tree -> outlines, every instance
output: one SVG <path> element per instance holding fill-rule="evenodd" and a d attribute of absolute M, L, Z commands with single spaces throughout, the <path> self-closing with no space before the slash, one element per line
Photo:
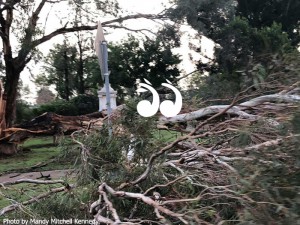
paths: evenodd
<path fill-rule="evenodd" d="M 117 84 L 126 88 L 132 88 L 137 79 L 143 80 L 144 77 L 151 82 L 154 87 L 158 87 L 167 79 L 173 81 L 181 74 L 177 67 L 181 60 L 180 60 L 178 55 L 173 54 L 171 50 L 173 46 L 167 43 L 165 43 L 159 37 L 155 40 L 148 39 L 141 43 L 138 40 L 131 36 L 128 40 L 119 45 L 111 45 L 110 48 L 111 52 L 110 61 L 110 66 L 113 76 L 111 77 L 112 83 L 117 89 L 121 91 Z"/>
<path fill-rule="evenodd" d="M 55 99 L 55 96 L 51 90 L 50 91 L 48 87 L 42 87 L 38 92 L 38 97 L 37 95 L 36 103 L 39 105 L 51 102 L 52 101 Z"/>
<path fill-rule="evenodd" d="M 244 79 L 237 71 L 252 70 L 252 67 L 260 67 L 264 70 L 268 63 L 264 58 L 265 55 L 276 54 L 283 54 L 296 49 L 292 47 L 297 45 L 297 32 L 299 32 L 299 3 L 295 2 L 294 7 L 291 7 L 294 1 L 272 1 L 272 0 L 260 2 L 243 0 L 239 1 L 225 1 L 221 0 L 207 1 L 206 0 L 198 1 L 188 0 L 190 1 L 175 0 L 176 7 L 168 11 L 169 15 L 175 19 L 178 23 L 183 23 L 186 21 L 191 26 L 198 31 L 199 39 L 203 34 L 215 42 L 215 58 L 206 63 L 198 62 L 198 69 L 202 72 L 207 72 L 216 78 L 220 77 L 222 82 L 226 79 L 243 85 Z M 201 47 L 196 46 L 195 50 L 201 52 Z M 290 15 L 290 21 L 286 18 Z M 249 80 L 255 80 L 252 76 Z M 248 73 L 252 75 L 255 73 Z"/>
<path fill-rule="evenodd" d="M 164 40 L 162 35 L 164 31 L 160 31 L 155 41 L 149 38 L 143 41 L 132 36 L 118 44 L 109 43 L 109 69 L 111 72 L 110 83 L 118 92 L 119 101 L 123 99 L 125 94 L 125 89 L 132 89 L 135 85 L 138 79 L 146 78 L 152 83 L 154 87 L 158 87 L 166 78 L 172 81 L 181 74 L 177 67 L 180 62 L 179 56 L 172 53 L 171 49 L 175 46 L 175 42 Z M 37 78 L 36 82 L 43 85 L 49 85 L 54 84 L 60 97 L 67 100 L 65 93 L 67 84 L 69 92 L 80 94 L 87 91 L 94 92 L 103 84 L 99 67 L 98 58 L 94 55 L 90 55 L 87 48 L 83 47 L 83 42 L 79 41 L 77 49 L 75 46 L 56 45 L 49 55 L 46 59 L 47 65 L 45 68 L 45 73 Z M 65 68 L 67 68 L 69 81 L 67 83 L 65 77 Z M 63 54 L 65 51 L 69 53 L 67 57 Z"/>
<path fill-rule="evenodd" d="M 14 120 L 14 113 L 16 104 L 17 88 L 21 72 L 22 72 L 25 67 L 36 55 L 36 51 L 38 46 L 48 41 L 58 35 L 73 32 L 87 30 L 93 30 L 97 28 L 97 25 L 79 25 L 81 26 L 72 25 L 72 21 L 67 22 L 59 28 L 47 34 L 45 34 L 41 21 L 41 11 L 45 10 L 46 6 L 59 4 L 61 1 L 52 1 L 48 0 L 32 1 L 10 0 L 0 4 L 0 36 L 2 41 L 5 65 L 5 89 L 6 103 L 5 118 L 7 127 L 11 127 Z M 107 27 L 115 23 L 130 19 L 143 18 L 148 18 L 155 19 L 161 17 L 156 15 L 142 14 L 122 16 L 117 15 L 119 8 L 117 2 L 113 0 L 109 1 L 94 0 L 87 3 L 75 0 L 73 1 L 68 1 L 71 6 L 79 5 L 83 12 L 85 12 L 84 19 L 85 24 L 90 23 L 91 20 L 96 21 L 100 11 L 102 15 L 109 15 L 114 16 L 115 19 L 103 22 L 102 25 Z M 14 34 L 18 36 L 18 43 L 16 46 L 12 45 L 12 29 L 14 30 Z M 97 15 L 93 14 L 93 9 L 97 8 L 99 10 Z M 72 14 L 70 11 L 67 20 L 71 19 Z"/>
<path fill-rule="evenodd" d="M 55 45 L 54 49 L 50 50 L 49 54 L 46 58 L 46 65 L 44 66 L 44 70 L 43 75 L 37 76 L 36 82 L 41 85 L 50 85 L 54 84 L 59 97 L 68 101 L 73 94 L 75 90 L 75 80 L 78 72 L 76 59 L 77 57 L 77 50 L 75 47 L 67 45 L 66 41 L 61 45 L 59 44 Z"/>
<path fill-rule="evenodd" d="M 297 0 L 280 0 L 274 1 L 270 0 L 266 1 L 252 0 L 238 0 L 236 11 L 236 15 L 246 18 L 249 23 L 251 27 L 261 28 L 266 27 L 270 27 L 275 22 L 282 25 L 282 30 L 286 32 L 291 40 L 293 45 L 296 46 L 300 43 L 300 31 L 299 27 L 300 13 L 300 2 Z"/>

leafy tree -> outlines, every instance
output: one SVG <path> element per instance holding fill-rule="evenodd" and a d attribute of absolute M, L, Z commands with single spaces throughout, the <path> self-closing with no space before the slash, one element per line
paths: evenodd
<path fill-rule="evenodd" d="M 179 56 L 172 53 L 171 48 L 177 44 L 174 38 L 174 43 L 166 42 L 161 38 L 154 40 L 148 38 L 143 42 L 132 36 L 128 36 L 130 37 L 118 44 L 111 43 L 108 45 L 109 49 L 109 70 L 111 71 L 110 82 L 113 88 L 118 91 L 119 100 L 122 100 L 126 94 L 130 94 L 130 89 L 135 88 L 135 85 L 138 79 L 142 80 L 144 78 L 148 79 L 153 85 L 154 87 L 158 87 L 166 79 L 173 80 L 181 74 L 177 67 L 180 62 Z M 78 53 L 74 58 L 70 57 L 69 60 L 74 60 L 75 63 L 69 62 L 68 65 L 70 65 L 69 70 L 73 80 L 78 80 L 78 64 L 82 59 L 82 65 L 84 89 L 96 94 L 96 92 L 103 83 L 99 66 L 97 55 L 89 55 L 85 52 L 84 52 L 81 60 Z M 41 83 L 45 82 L 49 84 L 55 84 L 58 93 L 61 93 L 60 86 L 64 87 L 58 78 L 64 73 L 54 69 L 63 62 L 62 54 L 59 46 L 59 48 L 53 51 L 57 57 L 56 61 L 52 54 L 48 58 L 52 61 L 50 69 L 47 70 L 48 77 L 39 77 L 37 82 Z M 76 82 L 71 83 L 70 90 L 79 93 Z M 168 38 L 170 34 L 166 34 L 165 38 Z M 75 47 L 71 48 L 75 51 Z"/>
<path fill-rule="evenodd" d="M 282 31 L 282 26 L 274 22 L 270 27 L 265 27 L 258 29 L 251 27 L 246 19 L 242 19 L 237 17 L 219 32 L 216 36 L 219 40 L 219 44 L 223 47 L 216 49 L 216 61 L 223 71 L 227 72 L 230 74 L 239 69 L 247 67 L 248 63 L 256 60 L 263 55 L 287 52 L 292 51 L 291 42 L 289 39 L 287 34 Z"/>
<path fill-rule="evenodd" d="M 121 99 L 125 96 L 124 88 L 131 89 L 135 86 L 137 80 L 145 78 L 151 82 L 155 88 L 167 79 L 173 81 L 181 74 L 177 66 L 181 61 L 178 55 L 173 54 L 171 50 L 175 43 L 165 42 L 161 39 L 152 40 L 148 38 L 142 42 L 130 35 L 127 40 L 123 40 L 120 44 L 109 44 L 109 69 L 111 72 L 110 80 L 112 87 L 116 89 Z M 92 57 L 86 61 L 85 67 L 87 74 L 87 83 L 91 86 L 100 82 L 100 85 L 103 85 L 102 81 L 99 76 L 100 72 L 98 62 L 96 57 Z"/>
<path fill-rule="evenodd" d="M 187 1 L 178 0 L 173 1 L 177 6 L 169 11 L 169 15 L 175 19 L 178 23 L 184 23 L 185 21 L 191 26 L 198 31 L 198 38 L 204 35 L 211 39 L 215 42 L 215 58 L 208 63 L 198 62 L 198 69 L 202 72 L 208 72 L 216 78 L 219 77 L 221 83 L 225 80 L 230 82 L 233 81 L 243 86 L 244 79 L 238 71 L 250 70 L 254 67 L 259 67 L 264 71 L 267 63 L 263 56 L 273 54 L 283 54 L 295 50 L 292 46 L 297 45 L 297 39 L 295 35 L 299 30 L 299 14 L 298 4 L 293 1 L 274 1 L 270 0 L 261 2 L 244 0 L 238 1 L 229 1 L 217 0 L 211 1 L 201 0 L 202 1 L 191 0 Z M 291 18 L 289 22 L 286 16 L 290 14 Z M 206 79 L 212 80 L 216 83 L 216 79 Z M 254 77 L 247 79 L 254 80 Z M 291 7 L 293 3 L 296 7 Z M 199 48 L 195 50 L 201 50 L 201 46 Z"/>
<path fill-rule="evenodd" d="M 148 39 L 141 44 L 138 40 L 133 37 L 129 37 L 129 39 L 125 42 L 120 45 L 110 45 L 111 52 L 111 56 L 110 60 L 112 73 L 117 75 L 114 77 L 119 80 L 121 78 L 121 85 L 123 82 L 125 87 L 132 87 L 133 82 L 136 79 L 141 79 L 146 78 L 152 83 L 154 87 L 158 87 L 166 79 L 174 80 L 179 75 L 179 71 L 177 66 L 180 62 L 179 56 L 173 54 L 171 50 L 172 46 L 165 45 L 159 40 L 154 40 Z"/>
<path fill-rule="evenodd" d="M 246 18 L 249 23 L 251 27 L 261 28 L 266 27 L 271 27 L 274 22 L 282 25 L 282 30 L 286 32 L 291 40 L 293 45 L 298 45 L 300 41 L 300 31 L 299 27 L 300 13 L 300 2 L 297 0 L 279 0 L 275 1 L 271 0 L 264 1 L 254 0 L 238 0 L 236 15 Z"/>
<path fill-rule="evenodd" d="M 36 102 L 38 105 L 47 103 L 54 100 L 55 99 L 55 95 L 54 94 L 51 90 L 50 91 L 48 87 L 43 87 L 38 91 L 38 95 L 36 101 Z"/>
<path fill-rule="evenodd" d="M 43 76 L 39 76 L 36 80 L 37 84 L 48 85 L 54 84 L 59 97 L 68 101 L 73 94 L 75 88 L 74 85 L 76 77 L 77 68 L 76 61 L 77 52 L 76 48 L 72 46 L 68 46 L 65 41 L 64 45 L 57 44 L 50 52 L 46 59 L 46 66 L 44 66 L 45 72 L 44 70 Z M 48 75 L 44 76 L 44 74 L 45 73 Z"/>
<path fill-rule="evenodd" d="M 47 17 L 43 22 L 40 15 L 42 11 L 47 9 L 47 6 L 56 6 L 65 2 L 45 0 L 35 1 L 10 0 L 0 4 L 0 35 L 3 47 L 4 60 L 5 64 L 5 93 L 7 100 L 5 115 L 6 123 L 7 127 L 11 127 L 13 123 L 15 110 L 18 84 L 21 73 L 29 62 L 38 56 L 37 51 L 38 46 L 50 40 L 58 35 L 72 32 L 97 29 L 97 25 L 90 21 L 97 21 L 99 16 L 111 15 L 114 19 L 104 22 L 102 26 L 109 26 L 113 23 L 121 22 L 128 19 L 142 18 L 149 18 L 154 19 L 159 17 L 156 15 L 146 15 L 142 14 L 125 16 L 123 17 L 118 14 L 120 8 L 115 0 L 94 0 L 86 2 L 75 0 L 68 1 L 67 5 L 69 8 L 68 17 L 64 19 L 64 15 L 60 15 L 61 27 L 56 27 L 52 32 L 45 34 L 45 29 L 44 25 L 47 21 Z M 82 15 L 82 24 L 76 25 L 73 18 L 75 9 L 81 11 Z M 15 34 L 18 43 L 12 44 L 12 37 Z M 98 13 L 93 13 L 96 8 Z M 91 23 L 93 25 L 85 25 Z"/>
<path fill-rule="evenodd" d="M 199 32 L 199 36 L 203 34 L 211 38 L 214 34 L 220 30 L 225 26 L 234 18 L 235 10 L 235 0 L 173 0 L 172 2 L 177 6 L 168 10 L 168 16 L 175 22 L 179 23 L 186 22 L 193 28 Z"/>

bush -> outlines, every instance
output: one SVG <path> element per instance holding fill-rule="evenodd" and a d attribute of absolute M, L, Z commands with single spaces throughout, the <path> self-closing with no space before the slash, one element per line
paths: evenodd
<path fill-rule="evenodd" d="M 34 117 L 34 111 L 30 105 L 26 102 L 22 100 L 17 100 L 16 107 L 16 121 L 14 122 L 18 124 L 31 119 Z"/>
<path fill-rule="evenodd" d="M 82 115 L 92 113 L 98 111 L 99 107 L 99 101 L 97 96 L 93 95 L 78 95 L 70 100 L 70 103 L 74 105 L 77 109 L 77 113 L 78 115 Z"/>
<path fill-rule="evenodd" d="M 80 95 L 76 97 L 75 97 L 69 101 L 68 101 L 61 99 L 45 104 L 41 105 L 37 108 L 32 111 L 34 111 L 34 115 L 37 116 L 42 114 L 46 112 L 52 112 L 60 115 L 69 116 L 73 116 L 82 115 L 98 111 L 98 99 L 96 96 L 90 95 Z"/>
<path fill-rule="evenodd" d="M 56 100 L 47 104 L 44 104 L 34 110 L 34 114 L 37 116 L 42 114 L 46 112 L 52 112 L 60 115 L 71 116 L 78 115 L 78 111 L 76 106 L 70 102 L 69 102 L 65 100 Z"/>

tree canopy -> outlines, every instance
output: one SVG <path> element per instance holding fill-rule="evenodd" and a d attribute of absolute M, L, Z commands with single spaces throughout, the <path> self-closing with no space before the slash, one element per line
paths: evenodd
<path fill-rule="evenodd" d="M 154 40 L 149 38 L 142 41 L 133 36 L 129 36 L 128 39 L 124 39 L 120 44 L 109 43 L 109 70 L 111 71 L 110 82 L 113 88 L 117 89 L 119 101 L 123 99 L 125 95 L 133 95 L 136 82 L 145 78 L 149 80 L 156 88 L 167 79 L 172 81 L 180 75 L 178 65 L 181 61 L 178 56 L 171 52 L 175 44 L 162 39 L 162 35 Z M 80 58 L 79 50 L 74 46 L 56 45 L 46 59 L 45 72 L 37 78 L 37 82 L 44 85 L 47 84 L 49 85 L 54 84 L 58 93 L 61 98 L 68 100 L 71 95 L 79 92 L 78 66 Z M 98 60 L 94 54 L 92 55 L 86 50 L 83 54 L 85 55 L 83 62 L 83 74 L 84 92 L 95 92 L 98 88 L 104 84 L 101 78 Z"/>

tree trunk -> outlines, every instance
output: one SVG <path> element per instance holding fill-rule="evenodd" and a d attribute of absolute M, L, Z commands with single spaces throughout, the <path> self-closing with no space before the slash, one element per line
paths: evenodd
<path fill-rule="evenodd" d="M 65 87 L 65 98 L 68 102 L 69 100 L 70 95 L 69 80 L 69 76 L 68 63 L 67 50 L 65 50 L 64 53 L 64 71 L 65 85 L 64 83 Z"/>
<path fill-rule="evenodd" d="M 79 82 L 78 87 L 78 93 L 80 94 L 84 94 L 85 90 L 84 85 L 84 81 L 83 77 L 84 73 L 83 68 L 83 53 L 82 46 L 80 42 L 81 41 L 78 41 L 79 53 L 79 58 L 78 69 L 77 74 Z"/>
<path fill-rule="evenodd" d="M 15 119 L 16 105 L 17 92 L 20 73 L 15 67 L 16 66 L 12 65 L 6 64 L 6 75 L 5 90 L 6 102 L 5 117 L 6 123 L 6 127 L 12 127 L 13 124 Z"/>
<path fill-rule="evenodd" d="M 15 116 L 16 96 L 17 92 L 12 91 L 17 89 L 19 74 L 20 73 L 13 73 L 13 71 L 16 71 L 12 64 L 8 67 L 9 63 L 6 63 L 6 72 L 11 76 L 7 77 L 5 88 L 6 87 L 3 91 L 3 87 L 1 82 L 0 113 L 0 138 L 4 138 L 5 134 L 4 130 L 8 127 L 11 127 L 13 123 Z M 1 142 L 0 147 L 0 154 L 8 155 L 12 155 L 16 153 L 18 149 L 17 144 L 13 143 L 5 142 Z M 15 88 L 12 86 L 15 85 Z"/>

